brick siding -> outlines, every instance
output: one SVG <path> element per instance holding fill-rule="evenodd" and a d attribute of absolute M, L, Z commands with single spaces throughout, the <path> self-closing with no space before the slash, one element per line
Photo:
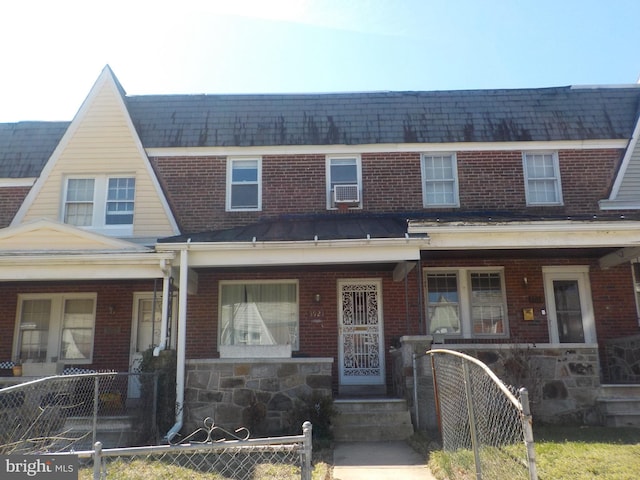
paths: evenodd
<path fill-rule="evenodd" d="M 156 157 L 151 159 L 183 232 L 195 232 L 228 228 L 287 214 L 311 214 L 335 212 L 326 210 L 326 188 L 325 155 L 319 154 L 294 155 L 263 155 L 262 160 L 262 210 L 255 212 L 225 212 L 226 178 L 226 156 L 198 157 Z M 564 206 L 526 207 L 522 151 L 462 151 L 456 153 L 458 165 L 460 208 L 444 209 L 463 213 L 467 211 L 504 211 L 522 215 L 595 215 L 599 213 L 598 201 L 607 197 L 612 180 L 621 160 L 622 152 L 615 149 L 600 150 L 560 150 L 559 157 Z M 420 153 L 368 153 L 362 155 L 363 211 L 381 213 L 423 211 L 420 159 Z"/>

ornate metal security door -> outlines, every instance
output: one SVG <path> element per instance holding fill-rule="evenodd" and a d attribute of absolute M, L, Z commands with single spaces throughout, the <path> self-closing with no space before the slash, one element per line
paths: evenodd
<path fill-rule="evenodd" d="M 384 345 L 380 280 L 372 280 L 340 281 L 338 285 L 339 291 L 339 331 L 340 337 L 339 376 L 341 385 L 383 385 L 385 381 L 384 354 Z"/>

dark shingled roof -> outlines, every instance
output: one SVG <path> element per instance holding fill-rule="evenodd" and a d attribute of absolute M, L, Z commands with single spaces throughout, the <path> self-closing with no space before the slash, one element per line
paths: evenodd
<path fill-rule="evenodd" d="M 640 86 L 588 88 L 557 87 L 553 88 L 419 92 L 394 92 L 318 94 L 212 95 L 157 95 L 124 97 L 135 127 L 145 148 L 239 146 L 353 145 L 368 144 L 589 140 L 630 138 L 637 119 L 640 103 Z M 0 178 L 34 177 L 38 175 L 68 126 L 67 122 L 23 122 L 0 125 Z"/>
<path fill-rule="evenodd" d="M 313 216 L 267 220 L 244 226 L 228 229 L 180 235 L 158 240 L 162 243 L 186 242 L 190 239 L 194 242 L 250 242 L 254 239 L 259 242 L 266 241 L 313 241 L 317 235 L 319 240 L 360 239 L 373 238 L 404 238 L 407 231 L 407 219 L 389 216 L 375 216 L 340 214 L 323 216 Z"/>
<path fill-rule="evenodd" d="M 130 96 L 126 100 L 131 116 L 145 147 L 246 146 L 413 143 L 539 141 L 630 138 L 640 105 L 640 89 L 632 86 L 623 88 L 576 88 L 566 87 L 531 89 L 322 94 L 224 95 L 188 95 Z"/>
<path fill-rule="evenodd" d="M 58 144 L 70 122 L 20 122 L 0 124 L 0 178 L 23 178 L 38 177 L 44 165 Z"/>

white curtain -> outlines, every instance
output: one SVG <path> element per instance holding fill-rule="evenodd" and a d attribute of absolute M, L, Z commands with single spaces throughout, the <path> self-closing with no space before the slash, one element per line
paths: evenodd
<path fill-rule="evenodd" d="M 293 348 L 297 348 L 297 335 L 298 321 L 296 297 L 296 284 L 290 283 L 266 283 L 262 284 L 227 284 L 222 286 L 221 292 L 220 345 L 280 345 L 291 344 Z"/>

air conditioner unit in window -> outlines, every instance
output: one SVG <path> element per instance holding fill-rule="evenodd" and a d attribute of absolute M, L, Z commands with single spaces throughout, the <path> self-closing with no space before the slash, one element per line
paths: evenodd
<path fill-rule="evenodd" d="M 334 203 L 359 203 L 359 189 L 357 184 L 345 184 L 341 185 L 334 185 Z"/>

